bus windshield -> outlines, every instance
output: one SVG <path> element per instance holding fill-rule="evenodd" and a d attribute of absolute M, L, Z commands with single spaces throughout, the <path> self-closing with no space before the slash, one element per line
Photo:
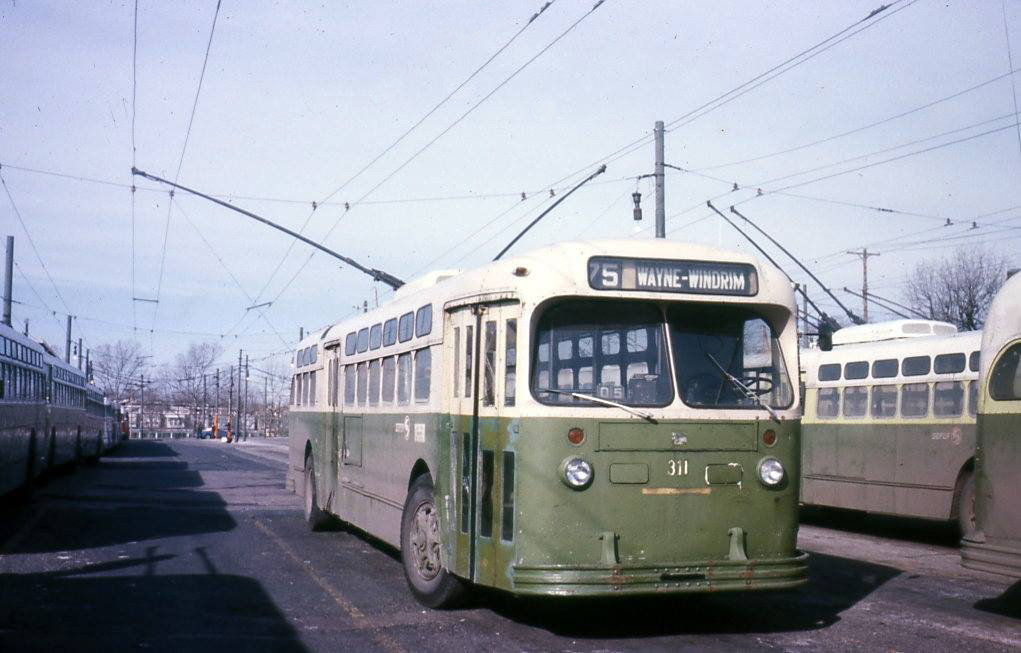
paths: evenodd
<path fill-rule="evenodd" d="M 759 408 L 761 404 L 776 409 L 788 408 L 793 402 L 792 388 L 776 334 L 765 320 L 755 312 L 739 306 L 716 306 L 687 304 L 669 306 L 667 315 L 673 349 L 675 373 L 682 400 L 689 406 L 707 408 Z"/>
<path fill-rule="evenodd" d="M 615 302 L 569 301 L 547 310 L 538 325 L 533 353 L 532 384 L 534 395 L 542 403 L 554 405 L 599 405 L 578 396 L 586 394 L 629 406 L 665 406 L 672 402 L 673 394 L 662 312 L 657 305 L 646 302 Z"/>

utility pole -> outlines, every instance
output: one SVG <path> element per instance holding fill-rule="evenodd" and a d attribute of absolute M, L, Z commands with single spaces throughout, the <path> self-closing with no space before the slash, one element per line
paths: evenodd
<path fill-rule="evenodd" d="M 7 236 L 6 243 L 6 257 L 4 285 L 3 324 L 8 326 L 12 326 L 13 278 L 14 247 L 14 236 Z"/>
<path fill-rule="evenodd" d="M 218 437 L 219 417 L 221 411 L 220 396 L 220 371 L 218 368 L 215 372 L 215 413 L 214 422 L 217 427 L 217 432 L 216 434 Z"/>
<path fill-rule="evenodd" d="M 227 413 L 228 419 L 228 434 L 232 433 L 231 432 L 230 424 L 234 409 L 233 404 L 234 376 L 234 368 L 232 364 L 230 367 L 230 375 L 228 397 L 228 409 Z"/>
<path fill-rule="evenodd" d="M 140 401 L 139 424 L 139 439 L 144 439 L 144 392 L 145 384 L 144 373 L 142 373 L 140 377 Z"/>
<path fill-rule="evenodd" d="M 869 319 L 868 310 L 868 276 L 867 271 L 868 265 L 868 258 L 879 256 L 879 253 L 870 252 L 864 247 L 860 250 L 850 250 L 845 253 L 860 257 L 862 261 L 863 271 L 862 297 L 863 305 L 863 320 L 867 323 Z"/>
<path fill-rule="evenodd" d="M 244 405 L 246 413 L 250 410 L 249 403 L 249 387 L 250 383 L 249 378 L 249 355 L 245 354 L 245 398 Z M 245 427 L 245 438 L 247 441 L 249 433 L 247 423 L 247 416 L 246 414 Z"/>
<path fill-rule="evenodd" d="M 239 349 L 238 363 L 237 408 L 237 415 L 235 431 L 236 435 L 235 440 L 238 440 L 243 430 L 243 399 L 242 354 L 242 350 Z"/>
<path fill-rule="evenodd" d="M 83 340 L 80 336 L 77 345 L 77 349 L 76 362 L 78 369 L 81 370 L 82 368 L 82 354 Z"/>
<path fill-rule="evenodd" d="M 656 121 L 654 130 L 655 138 L 655 168 L 654 172 L 655 178 L 655 238 L 665 238 L 665 198 L 664 143 L 664 121 Z"/>
<path fill-rule="evenodd" d="M 67 315 L 66 330 L 65 355 L 65 363 L 70 364 L 71 349 L 72 315 Z"/>
<path fill-rule="evenodd" d="M 202 423 L 203 429 L 207 426 L 208 418 L 208 406 L 207 397 L 206 374 L 203 372 L 202 379 Z"/>
<path fill-rule="evenodd" d="M 268 436 L 269 413 L 268 396 L 268 376 L 264 376 L 264 393 L 263 416 L 263 429 L 264 437 Z"/>

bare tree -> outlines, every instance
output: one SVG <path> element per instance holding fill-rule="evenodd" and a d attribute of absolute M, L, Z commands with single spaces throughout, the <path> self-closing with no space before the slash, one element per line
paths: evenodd
<path fill-rule="evenodd" d="M 135 340 L 119 340 L 112 344 L 102 344 L 94 350 L 94 378 L 99 386 L 107 396 L 116 401 L 133 398 L 137 392 L 139 377 L 143 367 L 145 357 L 141 345 Z"/>
<path fill-rule="evenodd" d="M 993 297 L 1005 279 L 1007 264 L 1004 258 L 992 252 L 981 249 L 960 248 L 950 257 L 934 262 L 923 262 L 917 266 L 907 283 L 907 297 L 912 308 L 931 319 L 953 323 L 963 330 L 981 329 Z"/>
<path fill-rule="evenodd" d="M 191 343 L 186 351 L 177 355 L 173 363 L 165 368 L 160 376 L 168 400 L 176 404 L 197 407 L 201 405 L 203 400 L 203 377 L 210 374 L 223 352 L 222 346 L 216 343 Z"/>

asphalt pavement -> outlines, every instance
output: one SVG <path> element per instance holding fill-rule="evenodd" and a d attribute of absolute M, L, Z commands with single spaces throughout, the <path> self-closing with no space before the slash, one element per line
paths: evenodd
<path fill-rule="evenodd" d="M 551 651 L 803 650 L 990 651 L 1021 649 L 1021 583 L 960 568 L 953 530 L 929 523 L 831 513 L 810 513 L 800 534 L 799 544 L 812 555 L 808 586 L 789 592 L 578 601 L 521 599 L 483 590 L 463 609 L 441 612 L 423 609 L 407 591 L 397 551 L 363 534 L 342 528 L 313 534 L 303 525 L 299 498 L 284 489 L 286 441 L 256 440 L 231 445 L 215 441 L 128 441 L 96 465 L 54 478 L 27 497 L 0 503 L 0 651 L 444 651 Z"/>

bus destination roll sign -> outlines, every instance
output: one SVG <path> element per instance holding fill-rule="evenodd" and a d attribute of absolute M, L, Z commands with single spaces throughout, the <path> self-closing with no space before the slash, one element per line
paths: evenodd
<path fill-rule="evenodd" d="M 597 290 L 639 291 L 748 296 L 757 295 L 757 276 L 754 266 L 748 264 L 677 260 L 644 259 L 613 257 L 591 257 L 588 263 L 588 274 L 590 287 Z"/>

